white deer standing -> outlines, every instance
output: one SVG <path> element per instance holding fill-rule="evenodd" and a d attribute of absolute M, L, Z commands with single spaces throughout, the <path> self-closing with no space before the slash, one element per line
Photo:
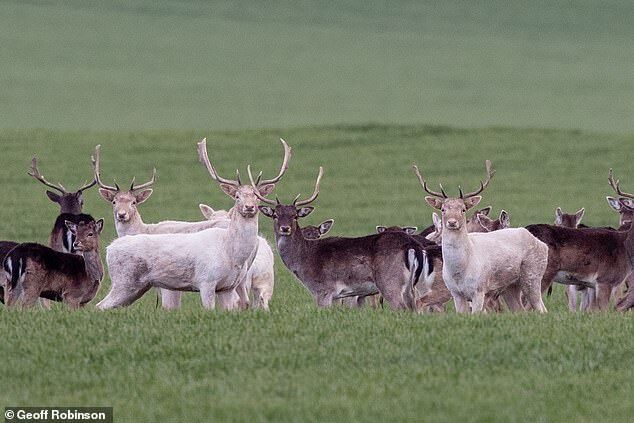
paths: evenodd
<path fill-rule="evenodd" d="M 107 261 L 112 283 L 110 292 L 96 307 L 107 309 L 128 305 L 135 301 L 152 286 L 175 291 L 199 291 L 204 308 L 211 309 L 215 307 L 215 296 L 223 309 L 236 309 L 239 303 L 236 289 L 244 280 L 255 258 L 258 247 L 258 199 L 251 185 L 242 185 L 240 178 L 233 180 L 222 178 L 216 171 L 208 157 L 205 138 L 198 145 L 199 157 L 214 181 L 218 182 L 221 189 L 236 201 L 229 214 L 230 222 L 226 229 L 212 228 L 193 233 L 189 233 L 125 236 L 114 241 L 107 249 Z M 284 158 L 279 174 L 273 179 L 259 182 L 257 189 L 270 193 L 286 170 L 290 156 L 290 149 L 283 140 Z"/>
<path fill-rule="evenodd" d="M 414 169 L 422 187 L 430 196 L 425 197 L 426 203 L 442 212 L 442 235 L 443 279 L 453 298 L 458 313 L 467 313 L 471 302 L 471 312 L 475 313 L 483 311 L 486 293 L 501 293 L 510 310 L 518 311 L 523 309 L 520 299 L 520 293 L 527 299 L 532 308 L 542 313 L 546 312 L 541 295 L 541 281 L 548 263 L 548 246 L 536 238 L 524 228 L 511 228 L 485 233 L 468 233 L 466 226 L 466 211 L 480 203 L 481 198 L 479 194 L 485 189 L 494 173 L 491 167 L 491 162 L 486 160 L 487 178 L 476 191 L 464 194 L 460 188 L 460 198 L 449 198 L 441 187 L 441 192 L 435 192 L 429 189 L 426 182 L 415 165 Z"/>

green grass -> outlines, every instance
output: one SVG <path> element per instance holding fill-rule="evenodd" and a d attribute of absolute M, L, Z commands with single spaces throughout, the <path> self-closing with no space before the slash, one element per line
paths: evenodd
<path fill-rule="evenodd" d="M 429 2 L 413 1 L 326 1 L 304 2 L 131 0 L 124 2 L 80 1 L 0 1 L 0 128 L 121 129 L 203 128 L 234 129 L 359 122 L 456 124 L 469 127 L 496 125 L 579 128 L 621 133 L 633 133 L 634 77 L 631 66 L 634 55 L 634 3 L 628 0 L 530 1 Z"/>
<path fill-rule="evenodd" d="M 174 313 L 154 309 L 155 296 L 149 294 L 128 309 L 100 313 L 89 307 L 74 314 L 57 305 L 53 311 L 11 312 L 0 309 L 2 371 L 0 379 L 0 405 L 113 405 L 116 421 L 539 421 L 630 421 L 633 410 L 631 393 L 634 316 L 612 312 L 583 315 L 566 313 L 561 288 L 546 302 L 549 315 L 509 314 L 480 316 L 418 315 L 381 310 L 316 309 L 310 296 L 278 261 L 276 285 L 270 313 L 250 311 L 241 313 L 204 312 L 196 294 L 187 294 L 183 310 Z M 105 180 L 127 181 L 134 175 L 143 180 L 156 165 L 158 178 L 153 196 L 140 208 L 147 223 L 165 219 L 198 219 L 197 203 L 205 202 L 222 209 L 231 205 L 197 162 L 194 142 L 207 135 L 210 155 L 223 175 L 248 163 L 270 175 L 276 171 L 282 152 L 276 137 L 283 136 L 294 149 L 289 171 L 275 192 L 283 199 L 292 199 L 297 192 L 310 193 L 318 165 L 324 164 L 325 174 L 316 211 L 305 224 L 335 218 L 334 235 L 359 235 L 371 232 L 376 224 L 429 224 L 431 215 L 410 166 L 415 161 L 434 184 L 441 181 L 454 192 L 458 183 L 470 190 L 484 174 L 484 158 L 490 158 L 498 171 L 482 202 L 510 211 L 513 225 L 552 221 L 556 205 L 570 211 L 586 206 L 586 223 L 596 225 L 616 224 L 617 216 L 605 203 L 607 168 L 614 167 L 626 188 L 634 185 L 630 174 L 633 137 L 571 131 L 496 129 L 469 130 L 435 126 L 378 126 L 368 125 L 232 132 L 192 131 L 102 132 L 0 131 L 2 146 L 0 232 L 5 239 L 46 241 L 57 210 L 45 197 L 43 187 L 25 174 L 31 153 L 38 152 L 41 171 L 50 179 L 76 186 L 90 175 L 89 157 L 95 144 L 102 143 L 102 169 Z M 110 207 L 92 191 L 87 193 L 85 211 L 106 219 L 104 245 L 115 237 Z M 271 240 L 271 221 L 261 216 L 261 232 Z M 108 281 L 97 296 L 101 299 L 107 291 Z"/>

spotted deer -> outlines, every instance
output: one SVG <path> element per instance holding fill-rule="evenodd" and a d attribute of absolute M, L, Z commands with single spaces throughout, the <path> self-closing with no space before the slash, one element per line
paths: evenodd
<path fill-rule="evenodd" d="M 103 218 L 97 221 L 76 223 L 64 222 L 75 237 L 74 246 L 78 254 L 59 252 L 40 244 L 24 243 L 17 246 L 8 254 L 4 261 L 4 269 L 7 275 L 6 293 L 5 298 L 7 306 L 32 307 L 39 297 L 62 302 L 75 309 L 83 306 L 94 298 L 97 293 L 104 274 L 103 266 L 99 252 L 99 236 L 103 228 Z"/>
<path fill-rule="evenodd" d="M 632 273 L 634 252 L 634 225 L 625 225 L 622 230 L 616 230 L 601 228 L 587 228 L 575 229 L 549 225 L 539 224 L 526 226 L 526 229 L 549 246 L 549 263 L 542 282 L 542 292 L 546 291 L 551 285 L 553 281 L 575 280 L 583 283 L 590 287 L 596 287 L 596 299 L 593 308 L 603 310 L 607 309 L 614 288 L 620 284 Z M 617 193 L 627 200 L 634 197 L 634 195 L 620 191 L 619 181 L 614 179 L 610 169 L 609 181 Z"/>
<path fill-rule="evenodd" d="M 212 178 L 224 193 L 234 199 L 234 205 L 229 213 L 230 221 L 226 229 L 216 227 L 192 233 L 152 234 L 142 234 L 120 237 L 107 247 L 106 259 L 112 283 L 110 293 L 96 306 L 102 310 L 126 306 L 133 303 L 152 287 L 156 287 L 176 291 L 194 291 L 200 293 L 203 306 L 207 309 L 214 309 L 216 296 L 222 309 L 233 310 L 239 307 L 239 296 L 236 291 L 239 286 L 245 286 L 247 273 L 255 258 L 258 247 L 258 195 L 269 195 L 286 171 L 290 157 L 290 149 L 284 141 L 284 159 L 278 175 L 274 178 L 247 185 L 241 183 L 238 171 L 236 180 L 227 179 L 220 176 L 209 159 L 206 146 L 206 138 L 197 144 L 199 158 Z"/>
<path fill-rule="evenodd" d="M 443 279 L 454 300 L 456 310 L 460 313 L 472 312 L 477 313 L 484 309 L 486 293 L 501 294 L 512 312 L 523 309 L 520 299 L 520 292 L 527 299 L 533 309 L 541 313 L 547 312 L 541 297 L 540 283 L 548 262 L 548 247 L 523 228 L 509 228 L 487 233 L 468 233 L 466 226 L 466 212 L 481 201 L 480 193 L 487 187 L 494 174 L 490 161 L 486 160 L 487 179 L 480 183 L 480 188 L 465 195 L 460 187 L 460 197 L 448 197 L 442 188 L 440 192 L 431 191 L 416 165 L 414 170 L 424 191 L 430 195 L 424 198 L 430 206 L 442 212 L 442 237 Z"/>
<path fill-rule="evenodd" d="M 300 231 L 299 220 L 309 215 L 314 209 L 310 204 L 317 198 L 324 169 L 320 167 L 313 193 L 309 198 L 301 201 L 299 195 L 289 205 L 268 199 L 262 191 L 256 188 L 249 166 L 247 168 L 254 191 L 261 201 L 267 204 L 259 207 L 262 213 L 273 220 L 276 245 L 281 258 L 286 267 L 292 272 L 309 291 L 315 300 L 318 307 L 330 307 L 335 300 L 353 296 L 363 297 L 380 293 L 393 309 L 415 309 L 413 290 L 422 258 L 422 252 L 419 244 L 406 234 L 389 232 L 357 238 L 327 237 L 314 240 L 307 240 Z"/>

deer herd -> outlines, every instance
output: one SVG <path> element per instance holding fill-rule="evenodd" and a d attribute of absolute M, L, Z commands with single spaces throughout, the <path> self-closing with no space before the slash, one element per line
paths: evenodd
<path fill-rule="evenodd" d="M 109 292 L 95 307 L 104 310 L 131 305 L 153 287 L 158 290 L 164 309 L 179 309 L 183 292 L 197 292 L 205 309 L 239 310 L 249 308 L 268 309 L 274 288 L 274 253 L 267 241 L 259 235 L 258 216 L 260 212 L 273 221 L 275 245 L 282 262 L 310 292 L 319 308 L 341 303 L 354 307 L 387 303 L 390 308 L 424 312 L 443 312 L 452 298 L 457 313 L 499 312 L 505 310 L 547 312 L 541 295 L 551 292 L 553 281 L 564 285 L 570 311 L 606 310 L 613 300 L 618 310 L 634 309 L 634 195 L 622 190 L 611 169 L 607 181 L 618 196 L 606 198 L 610 207 L 619 213 L 619 227 L 592 228 L 581 224 L 585 209 L 569 215 L 556 208 L 554 224 L 536 224 L 512 229 L 509 214 L 503 209 L 497 219 L 490 218 L 491 207 L 474 211 L 495 173 L 490 160 L 485 163 L 486 176 L 476 190 L 450 198 L 442 187 L 434 192 L 416 165 L 412 169 L 426 194 L 425 201 L 433 210 L 433 224 L 419 233 L 416 227 L 376 226 L 376 233 L 360 237 L 326 237 L 334 222 L 331 218 L 316 226 L 301 226 L 299 221 L 312 213 L 324 171 L 320 166 L 312 195 L 285 203 L 269 197 L 288 168 L 292 150 L 282 139 L 283 159 L 276 177 L 264 180 L 260 171 L 256 177 L 247 165 L 248 181 L 242 181 L 238 170 L 234 180 L 220 176 L 208 155 L 206 139 L 198 142 L 198 156 L 211 178 L 235 202 L 229 211 L 218 211 L 203 203 L 199 206 L 204 219 L 197 222 L 173 221 L 145 224 L 138 208 L 151 197 L 156 171 L 148 182 L 137 185 L 133 179 L 128 190 L 102 182 L 100 145 L 92 155 L 93 179 L 74 192 L 45 180 L 34 156 L 28 174 L 52 190 L 45 191 L 49 199 L 61 206 L 47 245 L 0 241 L 0 255 L 5 275 L 0 288 L 0 299 L 8 308 L 50 307 L 51 301 L 63 302 L 73 309 L 85 306 L 96 297 L 105 274 L 99 244 L 104 221 L 83 213 L 83 192 L 97 185 L 101 198 L 112 205 L 117 238 L 106 249 L 106 261 L 111 283 Z"/>

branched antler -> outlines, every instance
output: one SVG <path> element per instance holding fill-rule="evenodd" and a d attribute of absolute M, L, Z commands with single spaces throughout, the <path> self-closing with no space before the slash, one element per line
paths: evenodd
<path fill-rule="evenodd" d="M 433 191 L 428 188 L 427 182 L 421 174 L 417 166 L 418 165 L 413 165 L 413 169 L 418 178 L 419 182 L 424 190 L 429 194 L 435 197 L 444 199 L 448 198 L 447 194 L 445 193 L 443 188 L 441 184 L 440 187 L 441 192 L 439 192 Z"/>
<path fill-rule="evenodd" d="M 54 189 L 59 191 L 63 194 L 67 194 L 68 192 L 62 184 L 60 183 L 57 185 L 51 183 L 46 180 L 37 167 L 37 161 L 36 156 L 33 156 L 30 169 L 29 168 L 28 174 L 36 179 L 46 186 Z"/>
<path fill-rule="evenodd" d="M 465 199 L 475 196 L 481 193 L 488 185 L 491 179 L 495 175 L 495 171 L 492 167 L 491 160 L 486 160 L 485 164 L 487 176 L 484 182 L 480 180 L 480 188 L 475 191 L 465 194 L 463 194 L 462 190 L 463 189 L 459 188 L 460 194 L 460 198 Z"/>
<path fill-rule="evenodd" d="M 613 170 L 611 167 L 609 171 L 608 182 L 609 184 L 619 196 L 630 198 L 634 198 L 634 194 L 627 193 L 622 191 L 620 188 L 620 183 L 619 179 L 615 180 L 613 174 Z"/>

